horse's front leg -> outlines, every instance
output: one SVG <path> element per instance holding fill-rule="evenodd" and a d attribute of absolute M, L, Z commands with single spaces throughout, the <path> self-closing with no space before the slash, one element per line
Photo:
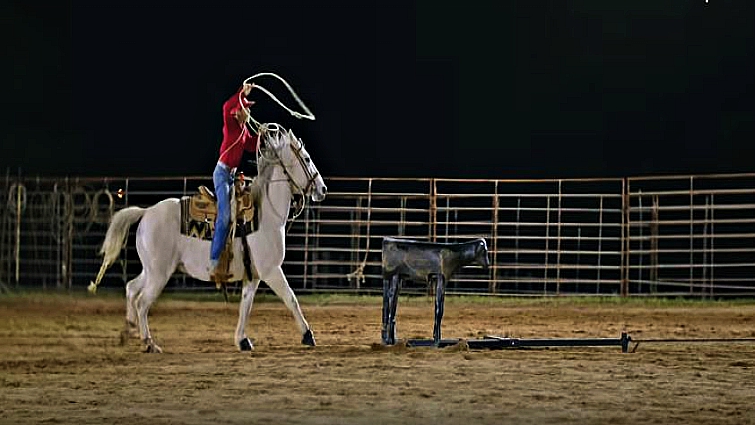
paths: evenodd
<path fill-rule="evenodd" d="M 255 278 L 251 281 L 246 281 L 242 291 L 242 296 L 239 308 L 239 315 L 238 322 L 235 334 L 235 345 L 242 351 L 253 351 L 253 343 L 247 336 L 245 332 L 246 323 L 251 313 L 252 308 L 255 295 L 261 280 Z"/>
<path fill-rule="evenodd" d="M 293 314 L 302 335 L 302 344 L 312 346 L 316 345 L 314 337 L 310 328 L 302 312 L 297 298 L 291 288 L 280 266 L 275 268 L 260 278 L 265 282 L 284 303 Z"/>

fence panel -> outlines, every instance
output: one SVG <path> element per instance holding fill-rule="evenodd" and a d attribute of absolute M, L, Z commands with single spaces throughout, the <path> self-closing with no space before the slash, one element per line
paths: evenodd
<path fill-rule="evenodd" d="M 525 295 L 678 295 L 702 297 L 755 295 L 755 174 L 699 176 L 641 177 L 620 179 L 511 180 L 348 178 L 325 179 L 330 193 L 324 202 L 309 205 L 289 228 L 284 269 L 294 290 L 381 292 L 381 243 L 383 236 L 402 236 L 437 242 L 456 242 L 483 236 L 488 241 L 491 269 L 464 268 L 449 282 L 448 293 L 520 294 Z M 0 287 L 34 287 L 68 289 L 85 287 L 97 272 L 101 260 L 98 253 L 112 212 L 131 205 L 146 207 L 168 197 L 179 197 L 194 193 L 199 185 L 213 185 L 209 176 L 154 178 L 38 178 L 6 176 L 0 195 L 5 204 L 0 213 Z M 134 245 L 136 226 L 132 226 L 125 249 L 106 275 L 102 286 L 118 288 L 142 271 Z M 174 290 L 212 290 L 215 286 L 175 272 L 167 288 Z M 425 292 L 429 289 L 422 283 L 407 282 L 406 292 Z"/>
<path fill-rule="evenodd" d="M 711 297 L 721 295 L 752 295 L 755 291 L 755 174 L 663 177 L 628 178 L 629 210 L 627 214 L 629 228 L 627 273 L 632 292 L 643 294 L 672 294 Z"/>

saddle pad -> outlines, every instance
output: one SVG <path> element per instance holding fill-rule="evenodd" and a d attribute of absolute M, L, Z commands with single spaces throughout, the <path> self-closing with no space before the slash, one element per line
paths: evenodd
<path fill-rule="evenodd" d="M 196 196 L 185 196 L 181 198 L 181 234 L 186 236 L 203 240 L 212 240 L 214 233 L 216 210 L 214 202 L 207 206 L 206 200 Z M 240 211 L 236 221 L 236 226 L 235 237 L 239 238 L 250 234 L 257 230 L 258 227 L 257 216 L 252 209 Z"/>

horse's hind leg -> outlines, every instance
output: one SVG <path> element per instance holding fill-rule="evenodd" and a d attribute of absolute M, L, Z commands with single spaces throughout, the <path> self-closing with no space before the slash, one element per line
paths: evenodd
<path fill-rule="evenodd" d="M 139 335 L 137 327 L 138 325 L 138 320 L 136 308 L 136 300 L 140 294 L 145 280 L 144 277 L 144 270 L 139 275 L 126 284 L 126 321 L 124 330 L 121 333 L 121 344 L 125 345 L 130 338 L 137 338 Z"/>
<path fill-rule="evenodd" d="M 148 316 L 150 308 L 164 288 L 170 276 L 165 277 L 161 275 L 150 274 L 148 271 L 143 271 L 143 277 L 144 281 L 140 292 L 136 298 L 135 303 L 136 311 L 138 318 L 138 324 L 143 341 L 146 346 L 146 352 L 151 353 L 162 353 L 162 349 L 155 343 L 151 336 L 148 321 Z"/>
<path fill-rule="evenodd" d="M 287 307 L 293 314 L 302 335 L 302 344 L 312 346 L 316 345 L 312 332 L 301 310 L 297 298 L 291 288 L 281 268 L 277 267 L 271 271 L 270 276 L 265 276 L 262 280 L 274 291 L 279 298 L 281 298 Z"/>
<path fill-rule="evenodd" d="M 246 335 L 245 330 L 246 324 L 251 312 L 255 295 L 259 285 L 260 281 L 259 279 L 254 279 L 251 281 L 245 282 L 242 292 L 242 297 L 239 308 L 239 316 L 235 336 L 235 345 L 242 351 L 249 351 L 253 350 L 253 345 L 251 340 Z"/>

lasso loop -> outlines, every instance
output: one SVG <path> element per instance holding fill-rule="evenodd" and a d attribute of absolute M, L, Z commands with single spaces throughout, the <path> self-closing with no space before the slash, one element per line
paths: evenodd
<path fill-rule="evenodd" d="M 244 105 L 243 99 L 244 97 L 243 90 L 238 92 L 239 104 L 245 113 L 246 119 L 243 130 L 237 139 L 221 153 L 221 157 L 236 145 L 241 142 L 246 130 L 259 135 L 261 140 L 265 132 L 278 131 L 280 126 L 276 124 L 264 124 L 259 122 L 252 117 L 249 110 Z M 291 87 L 284 79 L 273 73 L 259 73 L 244 80 L 243 84 L 248 84 L 249 80 L 264 76 L 272 76 L 283 82 L 298 104 L 305 112 L 305 114 L 292 110 L 286 106 L 275 96 L 263 87 L 255 83 L 255 86 L 272 98 L 278 104 L 294 116 L 298 118 L 306 118 L 312 120 L 316 120 L 312 113 L 301 100 Z M 258 143 L 257 155 L 259 159 L 259 145 L 262 143 Z"/>
<path fill-rule="evenodd" d="M 307 107 L 288 83 L 282 78 L 276 74 L 268 72 L 264 72 L 253 75 L 244 80 L 243 84 L 248 84 L 250 80 L 265 76 L 271 76 L 281 81 L 291 94 L 304 113 L 297 112 L 289 108 L 285 105 L 274 95 L 269 91 L 257 83 L 254 83 L 255 88 L 259 89 L 266 94 L 294 117 L 301 119 L 315 120 L 315 116 Z M 252 117 L 248 115 L 250 121 L 256 131 L 257 131 L 261 128 L 263 124 L 261 124 Z M 239 97 L 243 96 L 240 92 Z"/>

